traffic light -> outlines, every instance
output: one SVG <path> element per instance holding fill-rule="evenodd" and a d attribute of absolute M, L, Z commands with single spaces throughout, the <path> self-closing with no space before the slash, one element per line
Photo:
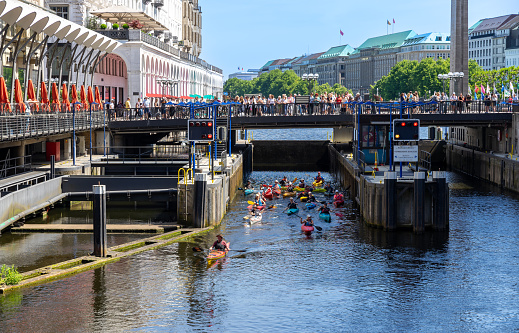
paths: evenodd
<path fill-rule="evenodd" d="M 417 119 L 397 119 L 393 121 L 393 141 L 418 141 L 419 137 L 420 121 Z"/>
<path fill-rule="evenodd" d="M 214 141 L 214 123 L 212 119 L 192 119 L 188 121 L 188 140 L 191 141 L 207 142 Z"/>

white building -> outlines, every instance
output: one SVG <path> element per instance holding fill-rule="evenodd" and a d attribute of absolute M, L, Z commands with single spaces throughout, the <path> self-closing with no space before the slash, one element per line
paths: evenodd
<path fill-rule="evenodd" d="M 191 94 L 221 96 L 223 88 L 223 76 L 221 70 L 198 58 L 201 48 L 201 8 L 196 0 L 87 0 L 83 1 L 71 0 L 47 0 L 46 6 L 61 16 L 88 27 L 104 35 L 121 42 L 122 46 L 115 50 L 114 54 L 106 56 L 97 68 L 93 84 L 99 87 L 103 99 L 114 99 L 118 102 L 130 97 L 133 105 L 139 98 L 150 97 L 159 98 L 165 96 L 187 96 Z M 122 27 L 126 24 L 133 25 L 126 29 Z M 114 28 L 114 24 L 119 24 L 118 29 Z"/>
<path fill-rule="evenodd" d="M 519 19 L 517 14 L 513 14 L 492 18 L 487 18 L 479 21 L 469 29 L 469 59 L 475 59 L 484 70 L 491 70 L 500 69 L 506 67 L 506 58 L 505 51 L 508 37 L 510 36 L 510 32 L 513 27 L 519 25 Z"/>

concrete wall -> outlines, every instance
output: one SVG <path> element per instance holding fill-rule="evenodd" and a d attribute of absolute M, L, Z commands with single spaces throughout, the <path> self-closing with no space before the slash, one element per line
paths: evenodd
<path fill-rule="evenodd" d="M 313 171 L 320 171 L 329 169 L 328 141 L 253 141 L 254 149 L 253 154 L 254 170 L 273 170 L 282 171 L 286 170 Z"/>
<path fill-rule="evenodd" d="M 455 145 L 449 144 L 446 151 L 447 163 L 452 170 L 458 171 L 489 182 L 515 192 L 519 192 L 519 175 L 515 172 L 519 170 L 519 160 L 502 157 L 468 148 Z"/>
<path fill-rule="evenodd" d="M 12 218 L 15 217 L 19 214 L 26 212 L 61 195 L 62 191 L 61 187 L 62 183 L 62 178 L 60 177 L 38 184 L 17 191 L 6 195 L 0 198 L 0 231 L 17 220 Z"/>

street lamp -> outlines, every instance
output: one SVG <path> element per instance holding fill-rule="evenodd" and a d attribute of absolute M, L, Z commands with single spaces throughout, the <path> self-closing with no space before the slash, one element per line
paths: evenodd
<path fill-rule="evenodd" d="M 319 76 L 319 74 L 311 74 L 313 73 L 308 74 L 304 73 L 306 74 L 303 74 L 301 78 L 302 78 L 303 81 L 307 81 L 311 82 L 312 86 L 312 87 L 309 93 L 311 94 L 313 93 L 314 83 L 318 80 Z"/>
<path fill-rule="evenodd" d="M 462 72 L 450 72 L 447 74 L 449 79 L 453 79 L 454 81 L 454 89 L 458 88 L 456 86 L 457 80 L 462 78 L 464 77 L 464 73 Z M 453 91 L 454 93 L 456 92 L 454 91 Z"/>
<path fill-rule="evenodd" d="M 445 81 L 449 79 L 449 75 L 447 74 L 438 74 L 438 79 L 442 80 L 443 86 L 443 92 L 445 95 Z"/>

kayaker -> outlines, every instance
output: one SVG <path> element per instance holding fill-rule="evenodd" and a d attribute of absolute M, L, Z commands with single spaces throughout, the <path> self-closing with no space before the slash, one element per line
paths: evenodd
<path fill-rule="evenodd" d="M 276 191 L 280 191 L 281 190 L 280 185 L 278 180 L 275 180 L 275 183 L 272 189 Z"/>
<path fill-rule="evenodd" d="M 304 181 L 304 179 L 301 179 L 299 184 L 298 187 L 301 187 L 299 188 L 303 189 L 307 186 L 306 185 Z"/>
<path fill-rule="evenodd" d="M 327 191 L 325 192 L 331 193 L 335 192 L 334 191 L 332 186 L 330 182 L 326 183 L 326 184 L 324 188 Z"/>
<path fill-rule="evenodd" d="M 247 182 L 247 186 L 246 184 L 245 189 L 254 189 L 254 188 L 250 180 L 248 181 Z"/>
<path fill-rule="evenodd" d="M 263 206 L 265 205 L 265 201 L 264 200 L 260 194 L 261 193 L 257 193 L 256 196 L 255 201 L 255 205 L 259 206 Z"/>
<path fill-rule="evenodd" d="M 279 181 L 279 182 L 281 186 L 286 186 L 288 185 L 288 181 L 286 176 L 285 175 L 281 181 Z"/>
<path fill-rule="evenodd" d="M 330 210 L 329 207 L 328 207 L 326 202 L 323 202 L 321 206 L 318 210 L 320 213 L 326 214 L 330 214 Z"/>
<path fill-rule="evenodd" d="M 298 207 L 297 208 L 297 204 L 294 200 L 293 197 L 290 197 L 290 201 L 287 206 L 287 209 L 284 210 L 293 209 L 297 209 Z"/>
<path fill-rule="evenodd" d="M 255 204 L 254 204 L 250 212 L 251 217 L 252 216 L 254 216 L 258 215 L 259 211 L 258 213 L 258 206 Z"/>
<path fill-rule="evenodd" d="M 217 237 L 217 239 L 213 244 L 213 246 L 209 249 L 212 250 L 225 251 L 229 251 L 230 249 L 230 243 L 229 243 L 224 240 L 223 241 L 223 236 L 219 234 L 219 235 L 215 236 Z"/>
<path fill-rule="evenodd" d="M 304 224 L 306 226 L 314 226 L 314 223 L 312 219 L 311 215 L 307 215 L 306 219 L 304 221 L 301 217 L 300 220 L 301 218 L 301 224 Z"/>
<path fill-rule="evenodd" d="M 315 195 L 314 197 L 311 191 L 309 191 L 307 195 L 307 200 L 305 201 L 310 202 L 315 202 L 317 201 L 315 197 Z"/>
<path fill-rule="evenodd" d="M 324 180 L 321 176 L 321 174 L 319 171 L 318 173 L 314 180 L 315 180 L 315 183 L 320 183 L 324 182 Z"/>
<path fill-rule="evenodd" d="M 340 192 L 337 190 L 335 192 L 334 198 L 334 202 L 338 202 L 340 203 L 344 202 L 344 198 L 342 193 L 338 193 Z"/>
<path fill-rule="evenodd" d="M 286 189 L 286 192 L 293 192 L 294 190 L 294 185 L 292 183 L 288 183 L 288 185 Z"/>

